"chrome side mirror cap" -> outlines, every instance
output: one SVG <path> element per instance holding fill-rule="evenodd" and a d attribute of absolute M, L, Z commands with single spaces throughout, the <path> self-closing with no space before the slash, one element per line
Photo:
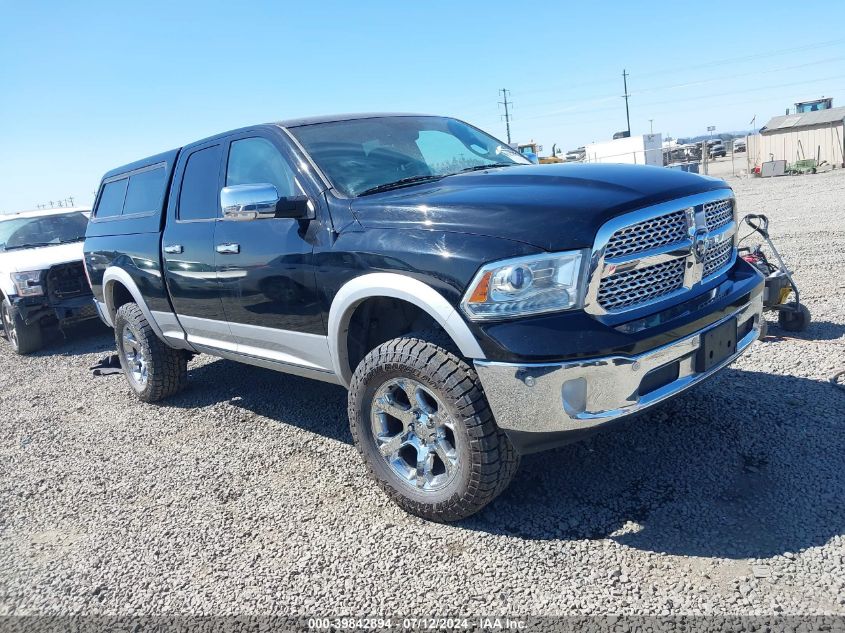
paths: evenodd
<path fill-rule="evenodd" d="M 279 197 L 276 187 L 269 183 L 227 186 L 221 190 L 220 199 L 224 219 L 237 221 L 274 218 L 308 219 L 314 217 L 314 206 L 306 196 Z"/>
<path fill-rule="evenodd" d="M 220 193 L 220 201 L 224 219 L 239 221 L 263 218 L 276 218 L 276 207 L 280 199 L 275 186 L 269 183 L 238 185 L 224 187 Z"/>

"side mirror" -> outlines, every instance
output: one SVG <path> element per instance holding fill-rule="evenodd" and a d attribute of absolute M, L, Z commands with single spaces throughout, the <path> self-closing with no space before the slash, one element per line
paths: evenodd
<path fill-rule="evenodd" d="M 238 221 L 274 218 L 292 218 L 301 219 L 311 217 L 311 204 L 306 196 L 296 196 L 284 198 L 280 198 L 274 185 L 267 183 L 258 184 L 236 185 L 223 188 L 220 193 L 220 200 L 224 219 Z"/>

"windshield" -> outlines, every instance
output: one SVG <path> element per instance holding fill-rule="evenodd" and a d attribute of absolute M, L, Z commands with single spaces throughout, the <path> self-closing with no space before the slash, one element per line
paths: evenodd
<path fill-rule="evenodd" d="M 469 125 L 455 119 L 435 117 L 396 116 L 329 122 L 290 128 L 290 132 L 295 136 L 337 190 L 348 196 L 356 196 L 381 190 L 393 184 L 410 184 L 432 180 L 471 169 L 530 164 L 528 160 L 504 143 Z"/>
<path fill-rule="evenodd" d="M 0 251 L 53 245 L 71 242 L 77 242 L 84 239 L 88 220 L 84 214 L 77 212 L 36 217 L 16 218 L 0 222 Z"/>

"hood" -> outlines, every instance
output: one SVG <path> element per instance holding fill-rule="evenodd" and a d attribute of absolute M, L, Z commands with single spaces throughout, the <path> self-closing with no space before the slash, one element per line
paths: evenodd
<path fill-rule="evenodd" d="M 438 181 L 353 199 L 351 207 L 359 222 L 366 228 L 426 228 L 443 231 L 469 233 L 520 241 L 547 250 L 559 250 L 591 246 L 599 227 L 612 217 L 640 208 L 682 197 L 717 189 L 730 189 L 723 180 L 657 167 L 602 164 L 546 164 L 494 169 L 450 176 Z"/>
<path fill-rule="evenodd" d="M 83 241 L 65 244 L 28 249 L 14 250 L 7 252 L 0 252 L 0 272 L 5 273 L 42 270 L 57 264 L 83 260 Z"/>

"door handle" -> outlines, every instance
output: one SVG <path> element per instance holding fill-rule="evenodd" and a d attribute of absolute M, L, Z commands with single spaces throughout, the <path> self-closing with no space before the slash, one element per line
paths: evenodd
<path fill-rule="evenodd" d="M 240 245 L 235 243 L 226 243 L 224 244 L 218 244 L 216 247 L 216 252 L 222 254 L 238 254 L 240 251 Z"/>
<path fill-rule="evenodd" d="M 179 244 L 170 245 L 164 246 L 163 251 L 167 254 L 179 254 L 183 253 L 183 246 Z"/>

